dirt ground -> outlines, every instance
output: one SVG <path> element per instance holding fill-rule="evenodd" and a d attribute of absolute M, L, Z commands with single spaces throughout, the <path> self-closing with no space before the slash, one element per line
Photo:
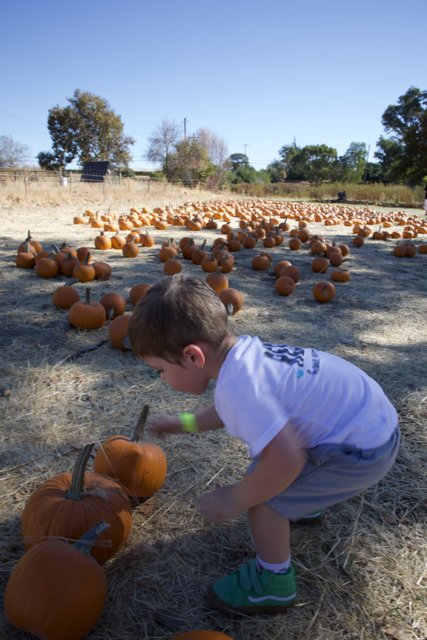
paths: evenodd
<path fill-rule="evenodd" d="M 230 619 L 207 608 L 202 595 L 210 581 L 250 557 L 252 550 L 245 517 L 218 527 L 205 522 L 195 509 L 197 495 L 214 484 L 224 484 L 241 476 L 248 462 L 244 447 L 224 434 L 176 436 L 160 443 L 168 458 L 168 475 L 164 486 L 154 497 L 134 509 L 132 536 L 116 557 L 106 565 L 109 593 L 104 612 L 88 637 L 92 640 L 161 640 L 188 629 L 207 628 L 220 630 L 238 640 L 357 639 L 427 639 L 426 506 L 427 379 L 426 370 L 427 255 L 399 259 L 390 254 L 396 241 L 367 240 L 362 248 L 352 248 L 350 227 L 309 223 L 310 232 L 351 246 L 346 266 L 352 274 L 350 282 L 336 285 L 336 297 L 328 304 L 317 304 L 311 293 L 314 282 L 331 278 L 311 272 L 308 250 L 291 251 L 286 242 L 270 250 L 274 263 L 285 258 L 300 268 L 302 278 L 289 298 L 276 295 L 272 273 L 252 270 L 251 260 L 260 247 L 235 253 L 235 268 L 229 276 L 230 285 L 244 293 L 244 307 L 230 319 L 236 334 L 256 334 L 268 341 L 315 347 L 345 357 L 378 380 L 400 413 L 403 437 L 401 454 L 394 470 L 377 487 L 329 512 L 324 525 L 309 530 L 296 527 L 293 536 L 293 551 L 300 584 L 299 604 L 285 616 Z M 18 522 L 26 499 L 45 478 L 72 467 L 77 450 L 84 442 L 98 441 L 117 432 L 129 435 L 143 403 L 148 403 L 152 413 L 187 411 L 212 400 L 212 388 L 201 398 L 188 397 L 166 388 L 155 374 L 128 352 L 113 349 L 108 341 L 108 324 L 96 331 L 78 332 L 68 324 L 67 312 L 55 309 L 51 294 L 66 278 L 40 279 L 34 271 L 15 267 L 15 252 L 29 230 L 45 246 L 67 244 L 92 247 L 99 230 L 73 223 L 73 217 L 88 208 L 88 202 L 27 205 L 22 202 L 0 208 L 2 223 L 0 235 L 1 350 L 0 389 L 0 475 L 3 500 L 0 510 L 2 592 L 13 567 L 24 551 Z M 175 226 L 165 231 L 150 230 L 156 241 L 154 248 L 142 248 L 136 259 L 125 259 L 119 251 L 92 251 L 95 257 L 112 265 L 112 278 L 90 283 L 94 300 L 112 290 L 127 296 L 132 285 L 142 282 L 152 283 L 164 275 L 158 252 L 162 240 L 189 235 L 210 245 L 220 230 L 192 232 Z M 28 637 L 1 618 L 0 637 L 20 640 Z M 117 214 L 156 203 L 128 199 L 115 203 Z M 200 267 L 185 259 L 184 272 L 204 277 Z M 175 196 L 175 202 L 191 202 L 192 193 Z M 170 196 L 157 198 L 157 205 L 172 204 Z M 102 211 L 112 204 L 99 202 L 96 207 Z"/>

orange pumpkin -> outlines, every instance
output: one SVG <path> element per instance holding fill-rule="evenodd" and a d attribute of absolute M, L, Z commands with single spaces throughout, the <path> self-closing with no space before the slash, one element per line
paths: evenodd
<path fill-rule="evenodd" d="M 91 294 L 89 286 L 86 290 L 86 295 L 85 302 L 78 301 L 73 304 L 69 310 L 68 318 L 71 325 L 78 329 L 87 330 L 97 329 L 104 325 L 106 321 L 106 312 L 104 307 L 99 303 L 95 302 L 91 302 L 90 296 Z"/>
<path fill-rule="evenodd" d="M 94 460 L 94 468 L 98 473 L 107 475 L 118 481 L 123 487 L 129 496 L 137 498 L 142 498 L 151 496 L 161 488 L 166 477 L 167 469 L 167 461 L 163 451 L 157 444 L 140 442 L 148 414 L 149 408 L 146 404 L 142 411 L 132 438 L 121 435 L 111 437 L 101 443 Z"/>
<path fill-rule="evenodd" d="M 80 296 L 79 293 L 75 287 L 71 285 L 62 285 L 53 292 L 52 297 L 55 307 L 59 309 L 69 309 L 72 305 L 80 300 Z"/>
<path fill-rule="evenodd" d="M 99 539 L 109 543 L 93 549 L 93 556 L 102 564 L 114 555 L 127 539 L 130 532 L 132 519 L 130 502 L 126 494 L 120 486 L 110 478 L 86 471 L 86 466 L 94 445 L 90 443 L 82 448 L 72 472 L 64 472 L 49 478 L 33 492 L 26 503 L 21 516 L 21 526 L 25 547 L 30 548 L 51 536 L 58 536 L 76 541 L 88 528 L 96 525 L 102 518 L 110 524 L 110 528 L 101 535 Z"/>
<path fill-rule="evenodd" d="M 163 272 L 167 275 L 173 275 L 181 272 L 182 270 L 182 264 L 175 258 L 168 258 L 163 264 Z"/>
<path fill-rule="evenodd" d="M 123 350 L 131 350 L 130 342 L 127 338 L 128 328 L 129 322 L 131 315 L 130 313 L 125 313 L 114 318 L 111 322 L 108 327 L 108 331 L 110 339 L 112 346 L 118 349 Z"/>
<path fill-rule="evenodd" d="M 35 267 L 35 271 L 37 274 L 39 276 L 46 279 L 52 278 L 57 276 L 59 272 L 59 268 L 58 263 L 53 257 L 44 257 L 36 261 Z"/>
<path fill-rule="evenodd" d="M 234 315 L 242 308 L 243 304 L 243 296 L 241 292 L 231 287 L 226 288 L 222 289 L 218 292 L 218 296 L 226 307 L 228 315 Z"/>
<path fill-rule="evenodd" d="M 336 269 L 332 271 L 331 275 L 331 279 L 337 282 L 347 282 L 350 280 L 351 276 L 350 271 L 340 270 L 341 269 Z"/>
<path fill-rule="evenodd" d="M 122 252 L 123 256 L 127 258 L 134 258 L 138 255 L 139 251 L 139 249 L 138 245 L 135 240 L 130 240 L 132 241 L 128 241 L 123 245 Z"/>
<path fill-rule="evenodd" d="M 95 271 L 95 279 L 104 281 L 109 279 L 111 276 L 112 270 L 111 266 L 107 263 L 102 261 L 96 261 L 92 263 Z"/>
<path fill-rule="evenodd" d="M 8 581 L 4 596 L 4 611 L 9 622 L 19 629 L 45 640 L 80 640 L 84 639 L 100 617 L 107 595 L 107 581 L 104 569 L 96 561 L 91 554 L 91 548 L 96 543 L 96 539 L 109 525 L 101 520 L 97 525 L 85 533 L 72 545 L 61 539 L 47 539 L 27 551 L 14 567 Z"/>
<path fill-rule="evenodd" d="M 275 282 L 275 289 L 279 295 L 283 296 L 287 296 L 291 294 L 295 287 L 295 281 L 291 278 L 287 276 L 280 276 Z"/>
<path fill-rule="evenodd" d="M 208 274 L 205 278 L 205 280 L 212 289 L 218 293 L 221 290 L 229 287 L 229 282 L 228 278 L 225 274 L 220 271 L 215 271 Z"/>
<path fill-rule="evenodd" d="M 139 300 L 144 296 L 150 287 L 152 285 L 150 285 L 146 283 L 141 283 L 131 287 L 129 294 L 130 300 L 132 305 L 136 305 Z"/>
<path fill-rule="evenodd" d="M 333 299 L 336 293 L 336 289 L 332 282 L 325 281 L 319 281 L 314 285 L 312 290 L 314 298 L 321 303 L 326 303 Z"/>
<path fill-rule="evenodd" d="M 95 248 L 99 250 L 108 250 L 112 248 L 112 242 L 110 238 L 106 236 L 105 237 L 104 231 L 101 231 L 100 235 L 96 237 L 95 236 L 94 244 Z"/>
<path fill-rule="evenodd" d="M 87 253 L 83 261 L 76 264 L 73 269 L 72 274 L 73 278 L 77 279 L 81 282 L 89 282 L 94 280 L 96 275 L 95 269 L 93 265 L 89 264 L 91 257 L 90 253 Z"/>

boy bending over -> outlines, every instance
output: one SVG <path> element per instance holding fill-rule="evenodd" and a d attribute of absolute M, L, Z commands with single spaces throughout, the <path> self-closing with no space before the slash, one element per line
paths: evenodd
<path fill-rule="evenodd" d="M 151 287 L 135 309 L 130 322 L 129 335 L 134 352 L 159 373 L 166 384 L 179 391 L 202 395 L 212 378 L 216 381 L 213 406 L 197 410 L 195 414 L 161 415 L 153 418 L 150 427 L 158 436 L 170 433 L 205 431 L 223 428 L 247 444 L 252 461 L 247 474 L 237 483 L 214 489 L 200 498 L 199 507 L 204 517 L 215 522 L 224 522 L 247 511 L 256 556 L 229 575 L 217 579 L 208 590 L 208 602 L 215 608 L 223 612 L 254 613 L 281 612 L 294 603 L 297 590 L 290 549 L 290 521 L 315 521 L 321 518 L 325 508 L 356 495 L 379 481 L 393 465 L 399 447 L 399 431 L 396 411 L 378 384 L 359 368 L 335 355 L 309 348 L 270 343 L 248 335 L 234 336 L 230 328 L 225 307 L 214 291 L 201 279 L 178 275 L 162 279 Z"/>

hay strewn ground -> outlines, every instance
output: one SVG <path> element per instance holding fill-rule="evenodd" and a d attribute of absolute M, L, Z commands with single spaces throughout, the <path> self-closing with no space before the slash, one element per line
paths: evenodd
<path fill-rule="evenodd" d="M 427 638 L 426 469 L 427 456 L 426 323 L 426 255 L 404 260 L 391 257 L 391 242 L 367 241 L 363 249 L 350 251 L 351 282 L 337 286 L 337 296 L 330 305 L 318 305 L 311 296 L 311 285 L 320 278 L 310 270 L 306 252 L 291 252 L 283 245 L 271 250 L 275 260 L 290 259 L 301 268 L 303 278 L 290 298 L 274 296 L 274 277 L 248 268 L 255 250 L 240 251 L 229 283 L 244 292 L 245 306 L 232 320 L 236 333 L 255 333 L 266 339 L 316 347 L 346 357 L 378 380 L 398 408 L 404 437 L 398 462 L 387 478 L 361 496 L 330 509 L 324 524 L 311 528 L 293 527 L 293 555 L 299 577 L 300 595 L 297 606 L 286 615 L 273 617 L 229 618 L 207 608 L 202 595 L 211 581 L 251 556 L 252 548 L 245 517 L 220 526 L 207 524 L 195 510 L 197 496 L 212 485 L 238 479 L 247 466 L 246 448 L 223 433 L 172 437 L 161 442 L 170 466 L 165 484 L 154 497 L 135 508 L 132 534 L 125 547 L 107 566 L 109 595 L 103 615 L 88 637 L 92 640 L 165 640 L 180 631 L 196 628 L 220 629 L 237 640 L 422 640 Z M 38 279 L 33 271 L 16 269 L 13 257 L 28 228 L 45 244 L 67 241 L 77 246 L 92 245 L 97 230 L 72 224 L 72 217 L 88 207 L 127 213 L 130 206 L 147 207 L 218 197 L 200 192 L 104 192 L 97 188 L 72 195 L 58 190 L 48 196 L 40 191 L 28 204 L 23 193 L 14 202 L 13 191 L 3 193 L 0 286 L 3 301 L 1 322 L 0 439 L 2 592 L 13 566 L 23 553 L 18 519 L 28 496 L 46 477 L 72 467 L 78 449 L 84 442 L 100 440 L 115 432 L 130 433 L 143 403 L 149 403 L 153 412 L 175 412 L 210 402 L 212 389 L 202 398 L 187 397 L 166 388 L 154 373 L 128 353 L 112 349 L 108 343 L 73 360 L 69 356 L 108 337 L 107 326 L 95 332 L 79 333 L 69 327 L 66 313 L 54 309 L 50 296 L 59 281 Z M 153 231 L 157 247 L 143 250 L 135 260 L 127 260 L 116 252 L 95 252 L 113 266 L 113 279 L 93 284 L 95 299 L 108 290 L 127 294 L 133 283 L 153 282 L 163 275 L 157 253 L 159 244 L 165 237 L 189 235 L 188 230 Z M 349 228 L 310 224 L 310 231 L 349 242 Z M 1 617 L 0 638 L 22 640 L 29 637 L 13 628 Z M 219 232 L 201 231 L 195 237 L 211 241 Z M 201 276 L 200 268 L 185 260 L 184 270 Z"/>

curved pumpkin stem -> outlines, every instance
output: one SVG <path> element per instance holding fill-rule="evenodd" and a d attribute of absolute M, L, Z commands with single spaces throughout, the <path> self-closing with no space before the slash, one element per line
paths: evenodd
<path fill-rule="evenodd" d="M 144 430 L 148 415 L 149 409 L 149 404 L 144 405 L 138 420 L 132 439 L 132 442 L 139 442 L 142 436 Z"/>
<path fill-rule="evenodd" d="M 96 541 L 96 538 L 108 528 L 111 526 L 104 520 L 102 520 L 89 530 L 74 543 L 74 547 L 86 555 L 91 555 L 91 550 Z"/>
<path fill-rule="evenodd" d="M 84 496 L 84 477 L 88 461 L 95 443 L 89 443 L 84 446 L 80 452 L 74 467 L 73 469 L 70 487 L 66 493 L 66 499 L 79 500 Z"/>

